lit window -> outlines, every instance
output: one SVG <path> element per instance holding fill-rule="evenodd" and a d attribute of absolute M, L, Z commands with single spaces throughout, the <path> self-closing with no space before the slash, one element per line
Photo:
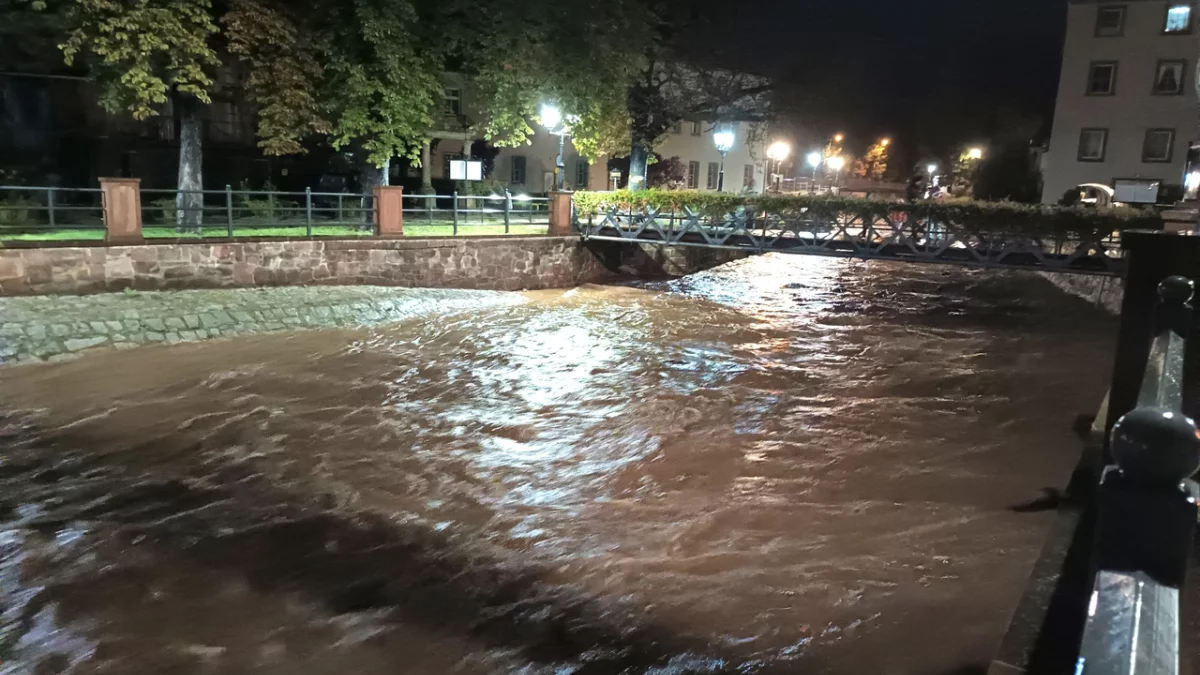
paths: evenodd
<path fill-rule="evenodd" d="M 690 189 L 698 189 L 698 179 L 700 167 L 700 163 L 697 161 L 691 161 L 688 165 L 687 187 Z"/>
<path fill-rule="evenodd" d="M 1174 4 L 1168 8 L 1165 26 L 1164 33 L 1187 33 L 1191 31 L 1191 26 L 1192 6 L 1189 4 Z"/>
<path fill-rule="evenodd" d="M 1122 35 L 1126 9 L 1124 6 L 1101 6 L 1098 10 L 1095 34 L 1100 37 L 1110 37 Z"/>
<path fill-rule="evenodd" d="M 1151 129 L 1146 132 L 1143 146 L 1142 161 L 1149 163 L 1166 163 L 1171 161 L 1175 133 L 1174 129 Z"/>
<path fill-rule="evenodd" d="M 523 156 L 513 156 L 511 162 L 511 167 L 510 182 L 519 185 L 523 185 L 526 180 L 526 158 Z"/>
<path fill-rule="evenodd" d="M 718 188 L 718 184 L 719 166 L 717 162 L 710 162 L 708 165 L 706 188 L 710 190 L 714 190 Z"/>
<path fill-rule="evenodd" d="M 691 122 L 691 136 L 700 136 L 702 127 L 700 122 Z"/>
<path fill-rule="evenodd" d="M 1108 130 L 1097 128 L 1086 128 L 1081 131 L 1078 153 L 1078 160 L 1085 162 L 1104 162 Z"/>
<path fill-rule="evenodd" d="M 1087 95 L 1112 95 L 1115 90 L 1117 67 L 1117 62 L 1093 62 L 1090 66 L 1087 90 Z"/>

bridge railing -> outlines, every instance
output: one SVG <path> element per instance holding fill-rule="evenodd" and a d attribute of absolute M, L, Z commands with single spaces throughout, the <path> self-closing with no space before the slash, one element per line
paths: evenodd
<path fill-rule="evenodd" d="M 907 204 L 862 200 L 814 198 L 728 198 L 692 205 L 684 197 L 679 203 L 641 203 L 624 198 L 604 199 L 576 197 L 575 225 L 585 239 L 647 242 L 671 246 L 695 246 L 867 258 L 885 258 L 979 266 L 1032 268 L 1112 275 L 1121 274 L 1125 259 L 1119 242 L 1122 229 L 1153 226 L 1156 215 L 1088 212 L 1060 208 L 981 203 L 961 204 Z"/>
<path fill-rule="evenodd" d="M 1109 447 L 1114 463 L 1104 469 L 1097 497 L 1098 518 L 1095 557 L 1096 572 L 1076 672 L 1085 675 L 1175 675 L 1180 670 L 1180 598 L 1192 549 L 1200 489 L 1190 478 L 1200 465 L 1196 424 L 1183 413 L 1184 350 L 1191 322 L 1193 283 L 1184 277 L 1173 277 L 1161 282 L 1155 317 L 1156 328 L 1136 406 L 1112 428 Z"/>

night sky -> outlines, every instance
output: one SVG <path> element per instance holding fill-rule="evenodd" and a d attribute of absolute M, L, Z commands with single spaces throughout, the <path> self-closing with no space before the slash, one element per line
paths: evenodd
<path fill-rule="evenodd" d="M 689 6 L 692 19 L 686 50 L 697 49 L 734 67 L 771 76 L 778 82 L 777 106 L 801 143 L 814 143 L 837 130 L 849 134 L 850 151 L 860 152 L 870 140 L 889 134 L 909 161 L 929 153 L 944 154 L 964 144 L 1038 139 L 1049 131 L 1058 79 L 1066 13 L 1066 0 L 758 0 L 743 3 L 727 0 L 679 0 Z"/>

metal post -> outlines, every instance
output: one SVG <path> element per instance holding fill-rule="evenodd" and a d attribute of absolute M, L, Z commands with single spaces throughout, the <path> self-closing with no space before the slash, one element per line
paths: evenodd
<path fill-rule="evenodd" d="M 337 224 L 340 225 L 344 224 L 343 215 L 343 193 L 339 193 L 337 199 Z"/>
<path fill-rule="evenodd" d="M 306 187 L 306 234 L 309 238 L 313 235 L 312 228 L 313 223 L 312 216 L 312 196 L 311 187 Z"/>
<path fill-rule="evenodd" d="M 555 176 L 555 185 L 557 191 L 564 191 L 565 175 L 565 163 L 564 159 L 565 139 L 565 133 L 559 133 L 559 140 L 558 155 L 556 159 Z"/>
<path fill-rule="evenodd" d="M 458 229 L 458 192 L 454 191 L 452 195 L 452 223 L 453 229 L 452 234 L 457 237 Z"/>
<path fill-rule="evenodd" d="M 504 200 L 503 213 L 505 230 L 505 234 L 510 234 L 511 195 L 510 191 L 507 188 L 505 189 Z"/>
<path fill-rule="evenodd" d="M 50 228 L 53 229 L 56 227 L 56 220 L 54 210 L 54 188 L 49 188 L 47 192 L 48 220 Z"/>
<path fill-rule="evenodd" d="M 267 192 L 268 202 L 268 207 L 269 221 L 273 221 L 275 219 L 275 215 L 274 196 L 273 192 Z M 269 222 L 268 224 L 274 224 Z"/>
<path fill-rule="evenodd" d="M 229 238 L 233 238 L 234 216 L 232 190 L 231 185 L 225 185 L 226 201 L 227 231 Z"/>
<path fill-rule="evenodd" d="M 436 195 L 425 195 L 425 202 L 426 204 L 428 221 L 430 225 L 434 225 L 434 212 L 436 209 Z"/>
<path fill-rule="evenodd" d="M 721 156 L 717 190 L 719 192 L 723 192 L 723 188 L 725 175 L 725 166 L 726 152 L 720 152 Z"/>

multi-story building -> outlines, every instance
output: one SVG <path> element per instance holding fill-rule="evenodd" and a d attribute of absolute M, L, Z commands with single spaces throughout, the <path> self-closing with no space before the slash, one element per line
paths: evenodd
<path fill-rule="evenodd" d="M 1146 202 L 1175 193 L 1185 182 L 1191 146 L 1196 139 L 1200 110 L 1194 85 L 1200 41 L 1197 37 L 1197 8 L 1194 0 L 1070 0 L 1061 76 L 1050 147 L 1043 161 L 1044 181 L 1043 202 L 1052 203 L 1077 186 L 1105 186 L 1118 202 Z"/>
<path fill-rule="evenodd" d="M 511 148 L 503 148 L 496 157 L 489 180 L 501 183 L 515 193 L 544 193 L 552 190 L 559 138 L 542 129 L 536 129 L 527 144 Z M 702 190 L 717 190 L 721 158 L 713 139 L 715 124 L 703 121 L 683 121 L 675 124 L 659 142 L 654 151 L 664 158 L 677 157 L 684 168 L 683 187 Z M 730 125 L 735 133 L 734 147 L 725 156 L 724 192 L 762 191 L 765 181 L 766 160 L 765 153 L 766 142 L 758 124 L 742 122 Z M 473 101 L 469 84 L 460 78 L 448 78 L 445 99 L 445 115 L 460 122 L 451 126 L 463 128 L 434 134 L 439 140 L 428 161 L 428 176 L 450 178 L 450 161 L 462 157 L 472 119 Z M 606 159 L 590 162 L 576 151 L 567 136 L 564 147 L 565 185 L 568 189 L 606 190 L 612 188 Z"/>

